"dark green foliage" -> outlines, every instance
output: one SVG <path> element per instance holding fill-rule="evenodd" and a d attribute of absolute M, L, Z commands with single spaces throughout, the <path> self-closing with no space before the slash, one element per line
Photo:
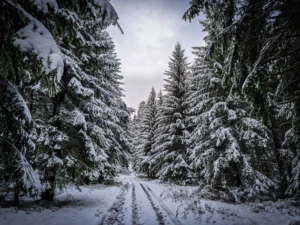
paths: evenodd
<path fill-rule="evenodd" d="M 42 199 L 53 200 L 55 188 L 69 181 L 80 183 L 87 182 L 91 179 L 96 180 L 114 176 L 119 169 L 128 163 L 130 147 L 130 137 L 128 130 L 129 113 L 127 107 L 121 98 L 123 94 L 120 86 L 122 77 L 119 73 L 120 62 L 116 58 L 113 42 L 107 33 L 102 30 L 111 24 L 115 24 L 118 18 L 111 4 L 105 0 L 101 1 L 52 1 L 33 4 L 31 0 L 17 1 L 3 0 L 0 4 L 0 82 L 1 90 L 0 119 L 0 155 L 1 185 L 14 187 L 16 204 L 19 194 L 26 193 L 38 194 L 42 192 Z"/>
<path fill-rule="evenodd" d="M 150 163 L 151 151 L 153 149 L 155 132 L 156 132 L 156 128 L 155 123 L 156 123 L 158 114 L 157 115 L 156 91 L 152 88 L 145 106 L 141 104 L 139 108 L 138 114 L 140 121 L 135 121 L 138 125 L 136 128 L 136 134 L 138 141 L 135 143 L 139 143 L 135 148 L 135 168 L 138 172 L 146 174 L 150 177 L 155 177 L 151 169 Z M 142 111 L 142 116 L 141 114 Z"/>
<path fill-rule="evenodd" d="M 215 193 L 228 193 L 235 201 L 248 200 L 253 200 L 262 195 L 267 195 L 272 196 L 271 192 L 274 192 L 277 186 L 275 181 L 277 174 L 277 168 L 274 164 L 275 158 L 270 135 L 270 131 L 260 122 L 248 116 L 249 106 L 246 102 L 229 95 L 230 91 L 221 85 L 220 71 L 214 70 L 212 64 L 204 60 L 206 49 L 202 47 L 196 49 L 197 58 L 191 69 L 190 89 L 186 103 L 188 106 L 188 123 L 191 128 L 191 133 L 189 141 L 190 149 L 190 157 L 191 163 L 196 172 L 197 176 L 201 178 L 202 182 L 202 188 L 213 188 Z"/>
<path fill-rule="evenodd" d="M 251 117 L 261 120 L 271 131 L 272 145 L 279 170 L 279 181 L 281 188 L 281 196 L 285 194 L 289 196 L 299 196 L 299 178 L 298 173 L 299 169 L 299 128 L 299 64 L 300 52 L 299 45 L 300 37 L 299 24 L 300 20 L 299 13 L 300 2 L 296 0 L 287 0 L 275 1 L 271 0 L 257 1 L 248 0 L 238 1 L 222 1 L 191 0 L 190 7 L 184 15 L 185 20 L 195 18 L 200 12 L 206 16 L 206 20 L 201 22 L 208 34 L 206 40 L 209 46 L 206 57 L 221 69 L 223 86 L 230 90 L 230 94 L 246 100 L 251 106 Z M 287 113 L 283 113 L 287 105 L 290 106 Z M 295 158 L 292 162 L 290 157 Z"/>
<path fill-rule="evenodd" d="M 151 163 L 153 166 L 151 169 L 156 172 L 156 176 L 165 180 L 178 180 L 193 176 L 189 163 L 187 162 L 188 156 L 188 150 L 186 142 L 189 135 L 186 125 L 186 111 L 187 109 L 185 105 L 186 93 L 187 92 L 186 85 L 188 74 L 188 66 L 187 59 L 184 54 L 184 51 L 179 43 L 177 43 L 169 63 L 169 70 L 164 73 L 167 77 L 165 87 L 166 94 L 162 97 L 162 104 L 158 112 L 159 113 L 156 126 L 155 141 L 151 153 Z"/>

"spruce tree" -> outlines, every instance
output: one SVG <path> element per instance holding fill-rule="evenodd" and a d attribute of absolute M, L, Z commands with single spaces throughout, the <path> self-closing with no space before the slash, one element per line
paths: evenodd
<path fill-rule="evenodd" d="M 12 153 L 8 159 L 1 158 L 1 164 L 5 164 L 4 170 L 11 171 L 11 165 L 17 165 L 19 172 L 10 181 L 16 188 L 16 194 L 27 189 L 43 192 L 42 198 L 53 200 L 55 185 L 70 180 L 81 182 L 83 178 L 112 176 L 120 166 L 126 165 L 129 157 L 130 139 L 127 133 L 128 120 L 129 116 L 127 107 L 121 99 L 122 93 L 120 86 L 119 63 L 114 52 L 114 46 L 107 33 L 102 31 L 110 24 L 116 24 L 118 17 L 113 7 L 107 0 L 91 1 L 36 1 L 34 5 L 29 1 L 20 2 L 5 0 L 0 3 L 1 17 L 0 21 L 1 27 L 0 37 L 1 41 L 0 65 L 1 79 L 1 96 L 7 96 L 6 102 L 1 102 L 0 117 L 5 120 L 1 123 L 1 153 L 9 149 L 5 145 L 11 145 Z M 31 174 L 27 175 L 21 171 L 27 168 Z M 1 182 L 8 185 L 5 177 L 1 177 Z M 103 117 L 101 122 L 97 116 L 100 112 Z M 16 109 L 13 113 L 9 113 L 11 107 Z M 105 120 L 111 121 L 108 125 Z"/>
<path fill-rule="evenodd" d="M 38 194 L 42 190 L 41 179 L 41 175 L 37 169 L 33 161 L 37 146 L 31 134 L 36 123 L 36 119 L 31 110 L 32 108 L 28 100 L 33 92 L 38 89 L 42 94 L 46 93 L 51 96 L 59 90 L 59 81 L 63 68 L 63 64 L 59 49 L 53 37 L 47 28 L 35 17 L 34 12 L 38 10 L 36 5 L 22 3 L 19 4 L 14 1 L 2 1 L 0 4 L 1 15 L 0 20 L 1 30 L 0 35 L 1 43 L 0 64 L 1 96 L 2 96 L 0 116 L 3 120 L 0 127 L 1 133 L 1 145 L 0 147 L 1 155 L 5 156 L 0 163 L 3 164 L 3 175 L 0 182 L 5 186 L 13 186 L 15 194 L 14 201 L 18 205 L 18 194 L 25 193 Z M 41 41 L 47 41 L 47 45 L 41 44 Z M 10 150 L 9 154 L 5 153 Z"/>
<path fill-rule="evenodd" d="M 143 133 L 141 127 L 146 107 L 146 103 L 147 102 L 143 101 L 138 105 L 137 113 L 134 116 L 133 122 L 134 126 L 134 130 L 133 149 L 133 167 L 136 171 L 140 171 L 139 165 L 144 155 L 143 153 L 144 145 Z"/>
<path fill-rule="evenodd" d="M 277 167 L 273 165 L 276 163 L 274 151 L 271 144 L 271 135 L 269 130 L 259 121 L 249 117 L 249 105 L 245 102 L 230 95 L 230 91 L 221 85 L 221 72 L 213 69 L 211 63 L 205 61 L 204 58 L 206 52 L 206 48 L 198 48 L 196 63 L 192 67 L 192 73 L 191 88 L 187 102 L 189 106 L 189 126 L 193 128 L 190 138 L 191 153 L 190 158 L 197 175 L 203 180 L 203 185 L 208 185 L 204 188 L 212 187 L 212 191 L 217 191 L 229 193 L 237 201 L 244 199 L 252 200 L 261 195 L 265 195 L 272 196 L 272 192 L 278 187 L 274 181 L 277 175 Z"/>
<path fill-rule="evenodd" d="M 140 130 L 139 128 L 140 134 L 140 140 L 143 144 L 137 149 L 137 154 L 139 158 L 137 160 L 136 168 L 138 168 L 138 172 L 144 173 L 148 175 L 148 177 L 153 177 L 153 176 L 151 172 L 150 164 L 151 150 L 153 149 L 155 130 L 154 128 L 156 120 L 157 113 L 156 104 L 156 93 L 154 89 L 155 88 L 152 88 L 147 101 L 145 107 L 142 118 L 141 117 Z"/>
<path fill-rule="evenodd" d="M 80 30 L 81 34 L 67 45 L 62 47 L 62 50 L 65 55 L 66 64 L 65 73 L 63 77 L 65 86 L 61 96 L 57 97 L 64 99 L 57 107 L 56 114 L 53 118 L 53 122 L 60 125 L 61 128 L 72 140 L 69 147 L 73 151 L 66 151 L 64 156 L 67 161 L 68 169 L 72 179 L 76 179 L 77 182 L 106 179 L 115 175 L 123 166 L 127 166 L 129 157 L 130 143 L 131 138 L 128 132 L 129 113 L 127 107 L 121 98 L 123 96 L 120 81 L 123 77 L 119 75 L 119 69 L 120 63 L 114 52 L 114 45 L 107 32 L 102 30 L 108 25 L 99 20 L 93 23 L 87 20 L 80 21 L 85 30 Z"/>
<path fill-rule="evenodd" d="M 153 166 L 152 170 L 157 171 L 156 176 L 165 180 L 178 180 L 193 176 L 191 169 L 187 161 L 188 155 L 186 141 L 188 134 L 186 127 L 186 117 L 185 113 L 186 109 L 184 105 L 186 94 L 186 79 L 188 75 L 188 65 L 186 56 L 184 55 L 184 51 L 179 43 L 177 43 L 170 59 L 169 66 L 169 70 L 165 72 L 167 79 L 165 79 L 166 83 L 163 90 L 167 93 L 163 97 L 163 102 L 157 123 L 157 129 L 155 139 L 154 148 L 152 151 L 151 161 Z"/>
<path fill-rule="evenodd" d="M 272 143 L 280 172 L 281 198 L 287 189 L 299 190 L 299 179 L 297 175 L 297 163 L 290 164 L 285 160 L 286 154 L 283 155 L 281 149 L 285 149 L 297 158 L 299 155 L 297 145 L 297 136 L 299 136 L 299 73 L 299 57 L 300 51 L 298 47 L 299 39 L 299 18 L 297 14 L 299 6 L 299 1 L 270 1 L 266 0 L 258 2 L 249 0 L 237 1 L 223 1 L 210 2 L 202 0 L 190 1 L 190 6 L 183 19 L 192 19 L 201 12 L 205 14 L 206 20 L 201 22 L 208 33 L 206 39 L 209 43 L 209 47 L 207 57 L 216 62 L 222 70 L 222 84 L 234 90 L 235 94 L 242 95 L 252 106 L 251 116 L 264 122 L 272 132 Z M 291 103 L 293 107 L 288 111 L 294 115 L 289 117 L 289 121 L 279 120 L 277 113 L 281 111 L 281 104 Z M 299 195 L 299 191 L 295 191 L 294 196 Z M 294 168 L 290 173 L 290 167 Z M 289 196 L 293 195 L 288 191 Z M 290 127 L 285 126 L 289 123 Z M 294 175 L 286 175 L 292 173 Z"/>

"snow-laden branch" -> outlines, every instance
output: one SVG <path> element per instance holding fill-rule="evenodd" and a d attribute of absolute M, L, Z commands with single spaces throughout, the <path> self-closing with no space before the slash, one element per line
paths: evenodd
<path fill-rule="evenodd" d="M 23 123 L 28 122 L 26 123 L 31 123 L 32 119 L 32 117 L 29 109 L 25 101 L 22 96 L 19 92 L 6 78 L 1 75 L 0 76 L 0 89 L 1 87 L 0 93 L 2 97 L 4 97 L 5 98 L 1 100 L 1 104 L 3 104 L 8 111 L 13 115 L 15 119 L 20 121 Z"/>
<path fill-rule="evenodd" d="M 44 13 L 48 13 L 49 9 L 49 6 L 55 10 L 56 12 L 58 9 L 58 5 L 56 1 L 57 0 L 31 0 L 31 2 L 33 2 L 35 6 L 36 4 L 37 9 L 43 12 Z"/>
<path fill-rule="evenodd" d="M 17 154 L 18 160 L 18 164 L 17 166 L 19 170 L 22 174 L 22 183 L 26 190 L 28 191 L 32 190 L 31 191 L 38 193 L 42 188 L 41 182 L 38 174 L 32 167 L 31 165 L 26 158 L 24 154 L 20 151 L 9 141 L 6 138 L 2 136 L 0 136 L 0 138 L 1 138 L 14 149 Z"/>
<path fill-rule="evenodd" d="M 95 4 L 101 7 L 101 14 L 104 15 L 105 15 L 104 20 L 111 21 L 113 25 L 117 24 L 117 21 L 119 18 L 117 13 L 113 6 L 112 6 L 108 0 L 93 0 L 94 4 Z"/>
<path fill-rule="evenodd" d="M 256 73 L 257 69 L 257 68 L 259 64 L 263 58 L 266 52 L 276 41 L 277 40 L 283 35 L 281 34 L 280 34 L 276 36 L 268 39 L 266 44 L 263 47 L 260 52 L 260 54 L 258 58 L 254 64 L 253 67 L 252 71 L 249 73 L 244 82 L 242 86 L 242 91 L 244 91 L 247 86 L 251 83 L 251 81 L 254 77 Z"/>

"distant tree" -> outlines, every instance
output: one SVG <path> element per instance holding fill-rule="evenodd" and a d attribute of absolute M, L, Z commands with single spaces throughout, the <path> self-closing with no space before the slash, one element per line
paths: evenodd
<path fill-rule="evenodd" d="M 177 43 L 170 59 L 169 66 L 169 70 L 164 73 L 167 77 L 164 91 L 166 93 L 162 98 L 162 105 L 159 111 L 159 116 L 156 125 L 157 126 L 156 130 L 154 147 L 151 153 L 151 164 L 153 165 L 152 170 L 157 171 L 156 176 L 165 180 L 178 180 L 187 177 L 194 176 L 187 161 L 188 157 L 186 142 L 188 135 L 189 135 L 186 129 L 186 117 L 185 113 L 186 109 L 184 105 L 186 94 L 186 79 L 188 75 L 188 65 L 186 56 L 184 55 L 184 51 L 179 43 Z"/>
<path fill-rule="evenodd" d="M 138 172 L 144 173 L 148 175 L 148 177 L 153 177 L 150 166 L 150 160 L 151 150 L 153 149 L 155 130 L 154 128 L 157 117 L 157 116 L 156 93 L 154 89 L 155 88 L 152 88 L 145 106 L 143 112 L 139 126 L 139 140 L 142 144 L 136 149 L 138 158 L 136 160 L 136 167 Z"/>
<path fill-rule="evenodd" d="M 134 163 L 133 168 L 137 171 L 139 171 L 140 170 L 138 166 L 140 163 L 140 162 L 144 155 L 143 153 L 144 145 L 143 133 L 141 127 L 142 121 L 143 119 L 146 106 L 146 102 L 144 101 L 142 101 L 138 106 L 137 112 L 134 116 L 133 121 L 134 137 L 133 142 L 133 159 Z"/>

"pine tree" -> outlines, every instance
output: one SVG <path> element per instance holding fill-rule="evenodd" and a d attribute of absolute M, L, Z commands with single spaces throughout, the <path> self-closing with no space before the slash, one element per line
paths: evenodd
<path fill-rule="evenodd" d="M 83 173 L 85 177 L 113 176 L 120 166 L 126 165 L 129 157 L 130 139 L 127 132 L 129 117 L 128 110 L 122 99 L 122 89 L 120 89 L 119 63 L 114 52 L 113 42 L 103 30 L 110 24 L 116 24 L 118 16 L 111 4 L 106 0 L 101 0 L 89 2 L 75 1 L 36 1 L 34 5 L 29 1 L 19 2 L 5 0 L 0 3 L 1 47 L 0 64 L 2 95 L 7 97 L 7 102 L 1 102 L 0 117 L 5 120 L 1 123 L 1 153 L 9 149 L 5 146 L 10 145 L 15 151 L 0 164 L 5 164 L 4 171 L 11 171 L 12 165 L 17 165 L 20 173 L 15 173 L 14 179 L 8 180 L 16 187 L 15 194 L 24 189 L 36 190 L 36 194 L 43 190 L 44 199 L 53 200 L 55 185 L 70 180 L 81 182 Z M 6 174 L 0 182 L 9 185 Z M 10 107 L 17 109 L 14 113 L 9 115 Z M 97 116 L 99 113 L 104 116 L 101 121 Z M 18 118 L 32 118 L 22 120 Z"/>
<path fill-rule="evenodd" d="M 32 6 L 29 11 L 25 8 L 26 4 L 20 5 L 14 1 L 1 1 L 0 6 L 1 16 L 0 20 L 1 30 L 0 35 L 1 43 L 0 64 L 1 96 L 6 96 L 1 103 L 1 107 L 0 116 L 3 120 L 1 127 L 1 145 L 0 147 L 1 155 L 5 156 L 0 162 L 3 166 L 4 172 L 0 182 L 4 185 L 13 186 L 15 194 L 14 203 L 18 205 L 18 194 L 25 193 L 38 194 L 42 189 L 40 175 L 32 161 L 36 146 L 31 135 L 32 130 L 35 125 L 35 118 L 28 103 L 27 94 L 38 88 L 42 92 L 52 95 L 59 89 L 59 80 L 62 70 L 62 59 L 59 54 L 59 49 L 48 29 L 32 14 L 32 9 L 36 10 L 36 6 Z M 47 45 L 41 45 L 41 40 L 47 41 Z M 5 152 L 10 150 L 10 155 Z"/>
<path fill-rule="evenodd" d="M 138 172 L 144 173 L 148 175 L 148 177 L 153 177 L 150 166 L 150 158 L 151 150 L 153 149 L 155 130 L 154 128 L 156 120 L 157 115 L 156 102 L 156 93 L 154 89 L 155 88 L 152 88 L 145 106 L 141 120 L 140 127 L 139 129 L 140 133 L 139 137 L 140 139 L 139 141 L 143 143 L 143 144 L 138 147 L 141 147 L 137 149 L 137 154 L 139 158 L 137 159 L 136 168 L 138 168 Z"/>
<path fill-rule="evenodd" d="M 1 75 L 0 84 L 0 93 L 1 97 L 0 112 L 0 116 L 1 120 L 0 125 L 0 135 L 1 153 L 0 160 L 1 170 L 0 180 L 1 184 L 7 191 L 12 185 L 14 193 L 14 204 L 19 205 L 19 193 L 27 193 L 35 195 L 38 194 L 41 189 L 41 182 L 37 171 L 32 167 L 29 156 L 34 153 L 35 146 L 29 134 L 29 130 L 32 123 L 32 117 L 25 101 L 18 91 L 7 79 Z"/>
<path fill-rule="evenodd" d="M 188 73 L 188 66 L 187 59 L 184 54 L 184 51 L 179 43 L 177 43 L 169 63 L 169 70 L 164 73 L 167 77 L 164 91 L 167 93 L 163 97 L 163 102 L 162 107 L 159 113 L 159 117 L 157 123 L 157 132 L 155 138 L 154 148 L 152 151 L 151 161 L 153 166 L 152 171 L 159 171 L 155 174 L 161 179 L 168 180 L 176 180 L 193 176 L 191 169 L 187 161 L 188 157 L 186 142 L 186 139 L 188 135 L 186 128 L 186 118 L 185 113 L 186 109 L 184 105 L 186 94 L 186 80 Z"/>
<path fill-rule="evenodd" d="M 277 175 L 277 167 L 272 165 L 276 162 L 274 152 L 272 148 L 270 131 L 259 121 L 252 118 L 248 117 L 249 107 L 247 103 L 230 95 L 230 90 L 222 87 L 221 83 L 220 72 L 213 69 L 212 65 L 204 60 L 206 48 L 198 48 L 196 63 L 192 67 L 192 72 L 193 76 L 191 81 L 192 87 L 187 100 L 189 107 L 189 126 L 194 128 L 191 133 L 190 142 L 192 151 L 190 157 L 194 168 L 203 181 L 205 188 L 211 187 L 215 190 L 224 191 L 231 194 L 235 201 L 240 201 L 241 197 L 250 200 L 256 199 L 259 195 L 271 195 L 271 192 L 277 188 L 277 184 L 274 181 Z"/>
<path fill-rule="evenodd" d="M 296 157 L 298 153 L 297 147 L 293 147 L 297 142 L 287 145 L 288 141 L 283 141 L 287 136 L 289 140 L 296 140 L 299 135 L 299 98 L 298 94 L 299 90 L 299 57 L 300 51 L 298 47 L 299 39 L 299 19 L 297 15 L 300 1 L 272 1 L 266 0 L 258 2 L 249 0 L 237 1 L 220 1 L 212 2 L 201 0 L 193 0 L 183 19 L 192 19 L 201 12 L 208 18 L 202 22 L 208 34 L 206 38 L 210 45 L 207 57 L 217 62 L 222 69 L 222 84 L 234 88 L 236 93 L 242 96 L 253 106 L 252 117 L 258 118 L 264 122 L 272 132 L 273 146 L 276 152 L 277 163 L 279 167 L 281 188 L 281 198 L 287 188 L 291 190 L 287 183 L 298 186 L 299 180 L 297 174 L 297 163 L 293 163 L 293 175 L 288 175 L 291 165 L 287 165 L 281 149 L 286 147 Z M 289 110 L 293 115 L 288 122 L 292 125 L 290 129 L 285 126 L 286 122 L 282 124 L 277 119 L 281 104 L 291 103 L 294 110 Z M 294 178 L 288 182 L 289 177 Z"/>
<path fill-rule="evenodd" d="M 285 134 L 283 140 L 278 140 L 282 142 L 282 148 L 278 150 L 280 154 L 278 156 L 281 160 L 281 168 L 282 192 L 286 195 L 284 196 L 293 197 L 299 199 L 300 195 L 300 186 L 299 182 L 300 178 L 299 176 L 300 168 L 300 160 L 299 147 L 298 149 L 299 143 L 299 135 L 295 129 L 297 125 L 293 123 L 294 117 L 298 113 L 294 103 L 287 103 L 280 105 L 277 109 L 275 116 L 276 121 L 280 124 L 281 132 Z M 289 125 L 292 123 L 292 126 Z"/>
<path fill-rule="evenodd" d="M 136 171 L 140 171 L 139 166 L 140 162 L 144 155 L 143 153 L 144 145 L 143 133 L 141 127 L 146 107 L 146 103 L 147 102 L 143 101 L 138 105 L 137 113 L 134 116 L 133 122 L 134 126 L 134 131 L 133 150 L 133 167 Z"/>
<path fill-rule="evenodd" d="M 73 151 L 66 152 L 64 157 L 69 160 L 69 169 L 73 179 L 76 178 L 77 182 L 106 179 L 115 175 L 117 171 L 128 164 L 131 137 L 128 132 L 129 113 L 127 107 L 121 98 L 123 96 L 120 81 L 123 77 L 118 74 L 120 64 L 114 52 L 114 45 L 107 32 L 103 31 L 106 26 L 101 20 L 96 23 L 89 23 L 89 21 L 82 21 L 82 27 L 85 23 L 85 29 L 80 31 L 81 35 L 61 50 L 65 54 L 66 66 L 64 77 L 65 90 L 59 98 L 65 99 L 57 109 L 53 121 L 61 126 L 63 130 L 67 133 L 71 140 Z M 82 41 L 81 45 L 74 49 L 75 44 Z M 78 177 L 79 173 L 84 176 Z"/>

